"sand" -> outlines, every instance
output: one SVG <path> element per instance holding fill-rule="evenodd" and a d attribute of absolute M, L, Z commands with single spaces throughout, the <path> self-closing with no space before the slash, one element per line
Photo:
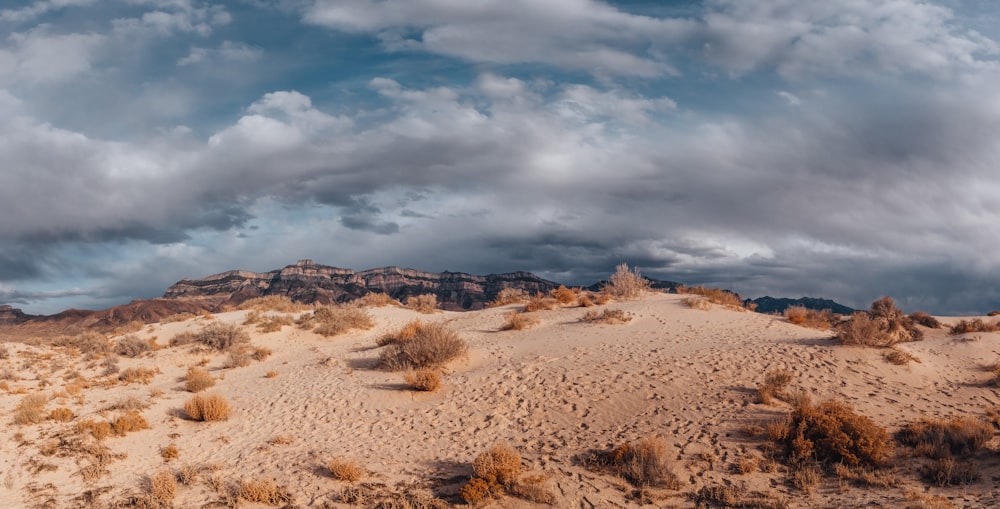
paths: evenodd
<path fill-rule="evenodd" d="M 199 471 L 194 483 L 178 486 L 174 507 L 225 507 L 224 486 L 248 479 L 272 479 L 292 495 L 292 507 L 359 507 L 342 501 L 345 490 L 364 485 L 366 490 L 436 496 L 461 506 L 457 493 L 472 473 L 471 461 L 494 443 L 505 443 L 519 451 L 527 474 L 547 477 L 544 486 L 555 495 L 555 508 L 640 507 L 631 484 L 606 471 L 585 466 L 588 453 L 653 435 L 666 440 L 681 489 L 651 489 L 647 494 L 654 507 L 695 507 L 692 495 L 704 486 L 732 486 L 786 501 L 789 507 L 933 507 L 986 507 L 1000 505 L 1000 459 L 995 438 L 977 459 L 982 480 L 967 486 L 939 487 L 922 482 L 911 459 L 898 460 L 896 487 L 856 488 L 829 475 L 807 493 L 791 485 L 782 469 L 740 475 L 733 466 L 743 457 L 762 457 L 763 435 L 747 436 L 746 430 L 786 415 L 789 403 L 755 404 L 755 388 L 769 370 L 783 368 L 795 374 L 790 388 L 817 401 L 837 397 L 892 431 L 921 417 L 980 416 L 1000 403 L 984 367 L 1000 358 L 1000 332 L 950 337 L 945 329 L 927 330 L 925 340 L 899 346 L 921 360 L 902 367 L 884 361 L 881 350 L 835 345 L 830 333 L 791 325 L 782 318 L 713 306 L 709 311 L 688 308 L 679 295 L 649 294 L 644 298 L 597 307 L 626 310 L 634 319 L 622 325 L 579 322 L 586 309 L 570 307 L 532 313 L 541 323 L 524 331 L 498 331 L 514 305 L 466 313 L 442 312 L 426 316 L 400 307 L 370 308 L 376 327 L 327 338 L 289 326 L 265 335 L 246 325 L 254 344 L 272 349 L 272 355 L 247 367 L 222 369 L 226 355 L 194 352 L 190 345 L 161 349 L 136 359 L 120 358 L 119 369 L 140 366 L 160 369 L 149 384 L 103 384 L 101 360 L 75 355 L 71 349 L 8 343 L 0 367 L 7 388 L 0 391 L 0 507 L 101 507 L 140 493 L 153 474 L 186 466 Z M 434 393 L 412 392 L 400 374 L 376 370 L 377 338 L 415 319 L 444 322 L 469 342 L 470 355 L 447 366 L 443 387 Z M 79 474 L 88 457 L 60 450 L 59 438 L 70 436 L 77 421 L 106 420 L 122 412 L 102 410 L 129 395 L 150 403 L 141 413 L 152 427 L 102 441 L 118 457 L 96 481 Z M 188 420 L 181 407 L 193 395 L 184 390 L 183 373 L 204 359 L 217 384 L 206 393 L 223 395 L 234 408 L 229 421 L 205 423 Z M 12 423 L 14 407 L 29 393 L 56 395 L 44 408 L 67 407 L 76 415 L 71 422 Z M 246 310 L 150 326 L 135 334 L 165 344 L 179 331 L 195 331 L 212 321 L 243 324 Z M 325 466 L 331 458 L 355 460 L 367 473 L 355 484 L 333 479 Z M 547 506 L 511 496 L 485 502 L 482 507 L 526 508 Z M 74 371 L 93 384 L 73 395 L 66 388 Z M 165 461 L 160 449 L 174 444 L 179 457 Z M 268 507 L 240 500 L 240 507 Z"/>

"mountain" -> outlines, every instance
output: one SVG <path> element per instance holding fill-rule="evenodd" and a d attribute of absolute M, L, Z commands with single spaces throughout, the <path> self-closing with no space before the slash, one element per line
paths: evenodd
<path fill-rule="evenodd" d="M 751 300 L 757 305 L 756 311 L 760 313 L 783 313 L 788 307 L 795 306 L 801 306 L 808 309 L 819 310 L 829 309 L 835 313 L 846 315 L 853 314 L 856 310 L 828 299 L 804 297 L 799 299 L 781 298 L 777 298 L 767 296 Z"/>
<path fill-rule="evenodd" d="M 0 324 L 15 324 L 24 322 L 33 318 L 33 315 L 27 315 L 20 310 L 9 305 L 0 305 Z"/>
<path fill-rule="evenodd" d="M 298 302 L 326 304 L 353 300 L 371 292 L 381 292 L 403 302 L 409 296 L 431 293 L 436 296 L 441 307 L 450 310 L 466 310 L 481 309 L 504 288 L 516 288 L 530 294 L 545 292 L 558 287 L 558 283 L 542 279 L 528 272 L 517 272 L 480 276 L 457 272 L 435 273 L 397 267 L 387 267 L 356 272 L 352 270 L 316 264 L 309 260 L 301 260 L 295 264 L 264 273 L 236 270 L 197 279 L 184 279 L 168 288 L 162 299 L 168 300 L 185 299 L 194 297 L 217 300 L 220 306 L 235 305 L 252 298 L 271 295 L 285 295 Z"/>

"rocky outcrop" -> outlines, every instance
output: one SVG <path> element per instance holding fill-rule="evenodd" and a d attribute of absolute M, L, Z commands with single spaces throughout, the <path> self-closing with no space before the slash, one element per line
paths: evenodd
<path fill-rule="evenodd" d="M 297 263 L 278 270 L 263 273 L 235 270 L 198 279 L 183 279 L 166 290 L 163 299 L 210 298 L 219 299 L 221 305 L 235 305 L 252 298 L 270 295 L 285 295 L 296 301 L 308 303 L 334 303 L 351 301 L 371 292 L 380 292 L 402 301 L 411 296 L 429 293 L 436 295 L 442 308 L 453 310 L 471 310 L 483 308 L 503 288 L 516 288 L 528 293 L 545 292 L 558 287 L 558 283 L 545 280 L 527 272 L 518 272 L 481 276 L 455 272 L 435 273 L 397 267 L 387 267 L 356 272 L 352 270 L 316 264 L 309 260 L 302 260 Z"/>
<path fill-rule="evenodd" d="M 30 320 L 33 315 L 28 315 L 22 312 L 22 310 L 13 307 L 9 305 L 0 305 L 0 324 L 18 324 Z"/>

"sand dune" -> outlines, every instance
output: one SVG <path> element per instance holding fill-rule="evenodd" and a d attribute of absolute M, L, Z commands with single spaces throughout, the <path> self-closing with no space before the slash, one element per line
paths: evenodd
<path fill-rule="evenodd" d="M 704 486 L 733 486 L 765 494 L 792 507 L 929 507 L 935 496 L 939 507 L 988 507 L 1000 504 L 995 482 L 1000 471 L 995 438 L 977 459 L 982 480 L 969 485 L 945 488 L 924 483 L 906 457 L 897 460 L 898 485 L 890 488 L 854 488 L 828 475 L 809 493 L 790 485 L 783 470 L 739 474 L 733 466 L 744 457 L 762 457 L 763 436 L 747 436 L 746 430 L 787 414 L 791 405 L 780 401 L 767 405 L 754 403 L 754 388 L 769 370 L 781 368 L 793 373 L 791 388 L 819 400 L 838 397 L 892 431 L 921 417 L 981 416 L 1000 401 L 983 366 L 1000 359 L 1000 333 L 969 334 L 955 339 L 942 329 L 928 330 L 926 340 L 899 346 L 921 360 L 901 367 L 884 361 L 881 350 L 834 345 L 829 333 L 791 325 L 782 318 L 716 307 L 707 311 L 690 309 L 679 295 L 650 294 L 640 300 L 608 303 L 606 307 L 631 312 L 634 319 L 620 326 L 579 322 L 586 309 L 571 307 L 533 313 L 541 322 L 529 330 L 497 332 L 513 305 L 467 313 L 441 312 L 427 316 L 399 307 L 371 308 L 375 327 L 328 338 L 290 326 L 265 335 L 246 325 L 254 344 L 273 350 L 272 356 L 246 367 L 222 369 L 226 355 L 192 351 L 191 346 L 164 348 L 135 359 L 121 357 L 118 368 L 147 367 L 160 369 L 149 384 L 106 384 L 101 360 L 74 355 L 71 349 L 8 343 L 0 368 L 5 384 L 0 396 L 5 422 L 0 434 L 0 503 L 4 507 L 99 507 L 141 492 L 154 473 L 188 466 L 199 471 L 193 484 L 178 486 L 174 507 L 220 507 L 231 504 L 217 486 L 249 479 L 271 479 L 288 490 L 296 507 L 355 507 L 342 497 L 349 486 L 367 486 L 368 492 L 407 492 L 461 504 L 457 493 L 472 473 L 471 461 L 494 443 L 507 443 L 520 453 L 526 473 L 548 477 L 543 485 L 555 495 L 555 507 L 639 507 L 630 484 L 608 472 L 585 467 L 587 452 L 654 435 L 667 441 L 681 489 L 649 489 L 655 507 L 694 507 L 692 495 Z M 444 322 L 469 342 L 470 355 L 447 366 L 442 389 L 428 393 L 411 391 L 400 374 L 377 370 L 377 338 L 415 319 Z M 151 427 L 102 441 L 117 457 L 95 481 L 79 474 L 89 456 L 66 451 L 77 422 L 110 419 L 122 412 L 102 410 L 128 396 L 150 403 L 141 412 Z M 189 420 L 181 409 L 192 394 L 184 390 L 183 374 L 204 359 L 217 384 L 206 392 L 225 396 L 234 410 L 228 421 L 206 423 Z M 14 409 L 29 393 L 56 395 L 44 408 L 67 407 L 75 416 L 71 421 L 13 425 Z M 151 325 L 136 334 L 164 345 L 178 332 L 198 330 L 211 320 L 198 318 L 181 322 Z M 356 485 L 333 479 L 325 466 L 331 458 L 354 460 L 367 472 Z M 510 496 L 487 502 L 484 507 L 546 507 Z M 214 321 L 242 325 L 246 310 L 215 315 Z M 173 443 L 178 457 L 166 462 L 160 451 Z M 82 378 L 90 382 L 90 388 L 72 386 Z M 266 506 L 242 501 L 242 507 Z"/>

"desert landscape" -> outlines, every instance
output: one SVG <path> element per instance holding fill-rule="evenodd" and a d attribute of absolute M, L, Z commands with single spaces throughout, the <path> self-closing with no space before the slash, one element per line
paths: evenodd
<path fill-rule="evenodd" d="M 176 314 L 152 324 L 133 323 L 124 330 L 6 341 L 0 347 L 0 404 L 5 421 L 0 434 L 0 500 L 4 507 L 377 507 L 381 508 L 680 507 L 986 507 L 1000 505 L 997 376 L 998 347 L 995 318 L 906 316 L 888 298 L 851 317 L 792 307 L 783 316 L 751 312 L 737 296 L 726 291 L 679 287 L 674 294 L 649 290 L 637 273 L 621 267 L 601 292 L 561 288 L 529 296 L 517 290 L 500 291 L 489 308 L 465 312 L 439 310 L 433 295 L 411 297 L 403 304 L 377 292 L 340 305 L 307 305 L 282 297 L 256 297 L 229 311 Z"/>

